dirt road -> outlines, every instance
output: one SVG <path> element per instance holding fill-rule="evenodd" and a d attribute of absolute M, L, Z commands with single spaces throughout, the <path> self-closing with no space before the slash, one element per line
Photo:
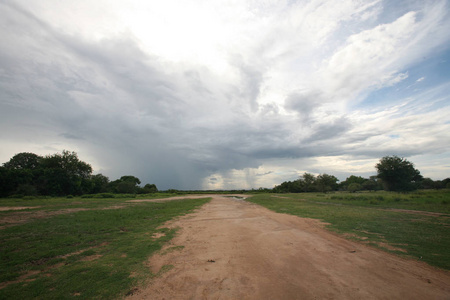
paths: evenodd
<path fill-rule="evenodd" d="M 148 286 L 139 288 L 129 299 L 450 299 L 450 273 L 432 268 L 423 263 L 404 259 L 361 244 L 349 241 L 325 230 L 318 220 L 306 219 L 274 212 L 253 204 L 220 196 L 214 196 L 212 201 L 194 213 L 172 222 L 167 226 L 181 228 L 178 234 L 160 255 L 153 256 L 149 262 L 152 272 L 159 272 L 164 265 L 172 265 L 173 268 L 152 280 Z"/>

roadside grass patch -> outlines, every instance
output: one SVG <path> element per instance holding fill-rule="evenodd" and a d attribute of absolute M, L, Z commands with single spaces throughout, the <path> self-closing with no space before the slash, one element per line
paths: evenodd
<path fill-rule="evenodd" d="M 294 195 L 307 195 L 308 201 L 314 201 L 318 202 L 353 205 L 370 207 L 376 205 L 380 208 L 392 208 L 418 210 L 450 214 L 450 190 L 419 190 L 419 191 L 407 193 L 400 193 L 383 191 L 371 192 L 366 191 L 353 193 L 346 192 L 318 193 L 284 194 L 283 197 L 297 197 Z"/>
<path fill-rule="evenodd" d="M 419 194 L 400 194 L 383 192 L 379 194 L 375 193 L 364 195 L 364 200 L 349 193 L 323 194 L 319 195 L 306 193 L 296 194 L 282 194 L 283 198 L 277 197 L 279 195 L 267 194 L 256 195 L 246 200 L 261 205 L 277 212 L 318 219 L 328 223 L 327 228 L 345 236 L 400 255 L 406 255 L 426 262 L 431 265 L 450 270 L 450 215 L 446 204 L 441 203 L 449 197 L 448 191 L 431 191 Z M 412 211 L 403 211 L 394 209 L 414 210 Z M 383 200 L 376 199 L 382 195 Z M 373 201 L 377 201 L 376 205 Z"/>
<path fill-rule="evenodd" d="M 141 194 L 136 195 L 130 194 L 119 194 L 101 193 L 99 194 L 89 194 L 78 197 L 69 198 L 65 197 L 36 196 L 29 199 L 21 198 L 0 198 L 0 207 L 12 207 L 16 206 L 31 207 L 39 206 L 41 210 L 54 210 L 72 208 L 95 208 L 99 207 L 102 208 L 107 205 L 124 204 L 125 200 L 148 199 L 158 199 L 167 198 L 180 195 L 168 193 L 163 193 Z"/>
<path fill-rule="evenodd" d="M 32 298 L 49 299 L 64 299 L 76 297 L 78 299 L 112 299 L 121 298 L 154 275 L 145 264 L 146 260 L 174 236 L 176 229 L 158 228 L 172 218 L 185 214 L 206 203 L 210 199 L 186 199 L 158 203 L 144 202 L 113 209 L 92 209 L 31 220 L 24 224 L 16 225 L 0 230 L 0 299 L 28 299 Z M 70 207 L 73 200 L 86 204 L 81 198 L 66 198 L 66 207 L 62 199 L 55 199 L 52 204 L 38 203 L 48 209 Z M 83 207 L 98 208 L 124 204 L 124 199 L 119 200 L 115 199 L 103 199 Z M 157 239 L 152 238 L 153 233 L 165 233 Z M 15 205 L 24 205 L 20 201 Z"/>

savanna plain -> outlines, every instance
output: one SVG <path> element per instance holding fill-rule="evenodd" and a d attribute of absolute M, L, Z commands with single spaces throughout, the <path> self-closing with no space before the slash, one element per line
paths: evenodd
<path fill-rule="evenodd" d="M 114 198 L 93 197 L 0 199 L 0 299 L 246 299 L 450 299 L 450 190 L 420 190 L 412 193 L 398 193 L 381 191 L 352 193 L 342 192 L 320 193 L 219 195 L 176 195 L 164 193 Z"/>

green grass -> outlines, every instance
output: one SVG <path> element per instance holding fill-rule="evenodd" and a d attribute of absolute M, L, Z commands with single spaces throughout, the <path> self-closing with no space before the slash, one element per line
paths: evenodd
<path fill-rule="evenodd" d="M 448 191 L 421 191 L 409 194 L 403 194 L 382 192 L 353 194 L 347 193 L 312 194 L 307 193 L 297 194 L 281 194 L 277 195 L 269 194 L 254 196 L 246 200 L 259 204 L 277 212 L 318 219 L 330 224 L 328 228 L 344 235 L 349 238 L 361 241 L 388 251 L 422 260 L 434 266 L 450 270 L 450 222 L 449 205 L 450 195 Z M 421 213 L 408 213 L 394 210 L 403 209 L 442 213 L 439 215 L 425 215 Z"/>
<path fill-rule="evenodd" d="M 55 210 L 65 208 L 90 208 L 103 207 L 106 205 L 110 205 L 123 204 L 125 200 L 140 199 L 153 199 L 166 198 L 179 195 L 167 193 L 153 193 L 151 194 L 134 195 L 130 194 L 109 194 L 114 196 L 114 198 L 103 198 L 101 194 L 93 195 L 92 198 L 85 198 L 85 196 L 91 196 L 91 195 L 86 195 L 82 197 L 58 197 L 36 196 L 37 197 L 30 196 L 22 198 L 0 198 L 0 207 L 5 206 L 19 206 L 30 207 L 41 206 L 41 208 L 46 210 L 51 209 Z"/>
<path fill-rule="evenodd" d="M 0 290 L 0 299 L 97 299 L 113 299 L 122 298 L 135 287 L 156 274 L 151 274 L 149 269 L 145 264 L 147 258 L 157 251 L 174 236 L 176 230 L 159 227 L 172 218 L 184 214 L 206 203 L 210 199 L 194 199 L 153 203 L 141 203 L 125 204 L 123 199 L 85 199 L 77 198 L 65 199 L 60 198 L 45 202 L 40 200 L 32 204 L 44 206 L 38 210 L 50 210 L 75 207 L 92 208 L 91 210 L 62 214 L 41 219 L 33 219 L 24 224 L 7 227 L 0 231 L 0 285 L 9 283 Z M 11 203 L 12 199 L 0 200 L 0 206 L 24 206 L 23 200 Z M 107 207 L 120 204 L 125 205 L 124 208 L 103 210 L 98 208 Z M 166 234 L 156 239 L 151 236 L 158 232 Z M 1 215 L 18 213 L 7 211 Z"/>

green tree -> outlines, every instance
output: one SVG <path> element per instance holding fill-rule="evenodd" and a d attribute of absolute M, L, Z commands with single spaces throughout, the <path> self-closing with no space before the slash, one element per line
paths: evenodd
<path fill-rule="evenodd" d="M 155 184 L 146 184 L 143 189 L 143 193 L 154 193 L 158 192 L 158 190 Z"/>
<path fill-rule="evenodd" d="M 80 160 L 75 152 L 72 152 L 65 150 L 60 154 L 58 153 L 44 157 L 41 161 L 41 165 L 43 169 L 42 182 L 42 193 L 54 195 L 70 195 L 83 194 L 89 191 L 89 182 L 92 171 L 91 165 Z"/>
<path fill-rule="evenodd" d="M 33 195 L 37 193 L 36 185 L 40 172 L 40 165 L 42 157 L 33 153 L 23 152 L 15 155 L 7 162 L 2 165 L 0 172 L 0 180 L 1 184 L 0 191 L 0 196 L 7 196 L 12 194 Z"/>
<path fill-rule="evenodd" d="M 413 190 L 417 188 L 417 184 L 422 178 L 419 171 L 415 169 L 413 163 L 412 163 L 405 159 L 397 156 L 387 156 L 382 158 L 376 166 L 377 172 L 377 176 L 381 179 L 386 190 L 393 191 L 406 191 Z"/>
<path fill-rule="evenodd" d="M 349 184 L 347 187 L 347 191 L 354 193 L 354 192 L 362 190 L 362 185 L 358 183 L 354 183 L 356 182 Z"/>
<path fill-rule="evenodd" d="M 281 184 L 274 187 L 273 190 L 276 193 L 289 193 L 294 191 L 295 190 L 296 190 L 295 182 L 290 181 L 286 181 L 282 183 Z"/>
<path fill-rule="evenodd" d="M 382 186 L 379 181 L 381 180 L 376 176 L 369 176 L 371 177 L 362 184 L 362 188 L 365 190 L 373 191 L 382 189 Z"/>
<path fill-rule="evenodd" d="M 95 174 L 97 175 L 93 175 L 90 177 L 91 187 L 90 193 L 100 193 L 107 192 L 109 180 L 109 178 L 101 174 Z"/>
<path fill-rule="evenodd" d="M 364 178 L 360 176 L 351 175 L 344 181 L 340 183 L 340 185 L 344 190 L 347 189 L 348 191 L 348 187 L 352 184 L 355 183 L 360 185 L 362 186 L 364 182 L 365 182 L 369 179 Z"/>
<path fill-rule="evenodd" d="M 133 194 L 138 192 L 139 188 L 138 184 L 142 183 L 141 182 L 137 177 L 129 175 L 125 175 L 127 176 L 122 176 L 120 179 L 113 181 L 109 184 L 109 188 L 111 192 L 118 193 L 126 193 Z"/>
<path fill-rule="evenodd" d="M 435 186 L 435 182 L 430 178 L 423 178 L 422 182 L 421 180 L 420 188 L 423 189 L 433 189 Z"/>
<path fill-rule="evenodd" d="M 133 182 L 129 181 L 121 181 L 117 186 L 117 191 L 118 193 L 127 194 L 132 194 L 136 193 L 137 189 L 137 187 Z"/>
<path fill-rule="evenodd" d="M 122 176 L 120 179 L 120 181 L 125 182 L 130 182 L 135 184 L 136 185 L 142 184 L 141 183 L 140 179 L 134 176 L 128 175 L 126 176 Z"/>
<path fill-rule="evenodd" d="M 338 180 L 335 176 L 327 174 L 321 174 L 316 177 L 315 185 L 316 187 L 318 192 L 324 192 L 324 193 L 329 191 L 336 190 L 338 186 L 337 181 L 338 183 Z"/>
<path fill-rule="evenodd" d="M 302 192 L 311 192 L 315 191 L 316 187 L 315 182 L 316 184 L 316 178 L 313 174 L 307 173 L 306 172 L 300 177 L 299 181 L 299 185 Z"/>
<path fill-rule="evenodd" d="M 315 182 L 316 182 L 316 178 L 313 174 L 307 173 L 306 172 L 301 176 L 300 175 L 299 179 L 292 181 L 288 181 L 284 182 L 279 185 L 274 187 L 273 191 L 277 193 L 290 193 L 311 192 L 316 191 L 316 187 Z"/>
<path fill-rule="evenodd" d="M 18 171 L 13 169 L 9 169 L 2 166 L 1 168 L 0 166 L 0 197 L 5 197 L 10 195 L 14 193 L 14 192 L 21 183 L 21 181 L 24 179 L 19 176 L 20 175 Z"/>
<path fill-rule="evenodd" d="M 26 152 L 22 152 L 13 156 L 9 161 L 3 164 L 4 167 L 8 169 L 18 169 L 20 170 L 25 169 L 32 170 L 36 169 L 40 166 L 40 162 L 42 158 L 42 157 L 37 155 L 33 153 Z"/>

